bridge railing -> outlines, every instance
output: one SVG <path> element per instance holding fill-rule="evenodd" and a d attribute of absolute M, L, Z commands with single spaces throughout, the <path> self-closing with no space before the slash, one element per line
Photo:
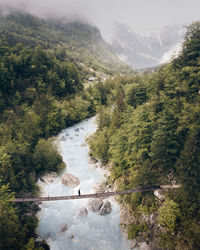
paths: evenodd
<path fill-rule="evenodd" d="M 177 184 L 177 185 L 159 185 L 148 187 L 139 188 L 135 189 L 126 190 L 122 191 L 118 191 L 102 193 L 87 194 L 77 195 L 65 196 L 61 196 L 49 197 L 51 196 L 45 197 L 30 197 L 16 198 L 11 202 L 35 202 L 50 201 L 69 200 L 79 199 L 92 198 L 107 197 L 117 195 L 121 195 L 128 194 L 136 192 L 145 192 L 154 190 L 159 189 L 172 189 L 179 188 L 182 186 Z"/>

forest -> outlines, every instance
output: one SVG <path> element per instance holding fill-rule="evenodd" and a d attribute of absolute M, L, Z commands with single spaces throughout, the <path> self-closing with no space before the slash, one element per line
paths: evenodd
<path fill-rule="evenodd" d="M 108 181 L 111 185 L 115 182 L 118 190 L 124 190 L 139 187 L 172 183 L 178 183 L 182 185 L 180 189 L 165 193 L 166 198 L 164 202 L 158 201 L 152 192 L 132 194 L 120 197 L 120 202 L 123 206 L 127 206 L 136 219 L 126 227 L 129 239 L 136 238 L 141 231 L 150 242 L 152 236 L 163 249 L 199 249 L 200 227 L 199 223 L 200 217 L 200 167 L 200 108 L 199 104 L 200 98 L 200 22 L 195 23 L 188 27 L 182 52 L 170 63 L 162 66 L 154 73 L 142 73 L 120 74 L 128 69 L 120 64 L 115 69 L 111 68 L 105 73 L 114 75 L 118 69 L 119 74 L 109 78 L 105 83 L 101 82 L 85 88 L 83 82 L 87 74 L 76 60 L 76 56 L 72 52 L 76 46 L 66 43 L 57 47 L 56 42 L 47 40 L 46 36 L 51 32 L 48 25 L 27 15 L 24 27 L 18 26 L 22 19 L 21 15 L 14 16 L 10 15 L 6 22 L 1 16 L 0 35 L 0 178 L 0 237 L 1 249 L 49 249 L 46 243 L 38 240 L 35 230 L 37 226 L 36 212 L 39 206 L 32 204 L 24 204 L 16 205 L 11 202 L 14 197 L 40 195 L 36 182 L 41 175 L 49 171 L 60 171 L 64 166 L 62 159 L 52 141 L 51 137 L 56 135 L 64 128 L 94 115 L 98 113 L 98 130 L 90 140 L 91 154 L 101 160 L 103 164 L 107 165 L 111 173 Z M 156 223 L 160 225 L 161 230 L 156 230 L 154 236 L 150 235 L 151 228 L 140 220 L 142 214 L 152 214 L 156 214 Z M 93 60 L 93 65 L 96 70 L 104 70 L 109 68 L 102 62 Z M 55 40 L 57 36 L 56 28 L 50 37 Z M 13 18 L 18 23 L 13 25 Z M 58 36 L 61 40 L 65 38 Z"/>
<path fill-rule="evenodd" d="M 200 227 L 200 181 L 200 108 L 199 104 L 200 100 L 200 22 L 189 25 L 181 54 L 170 63 L 163 66 L 153 74 L 135 75 L 131 77 L 123 76 L 114 79 L 115 89 L 114 105 L 102 109 L 98 119 L 99 126 L 97 131 L 90 140 L 92 155 L 100 159 L 107 166 L 111 173 L 109 183 L 114 183 L 118 190 L 123 190 L 140 187 L 177 183 L 181 185 L 180 189 L 164 192 L 165 200 L 161 201 L 151 192 L 135 193 L 120 198 L 121 205 L 127 208 L 134 218 L 132 223 L 125 225 L 129 239 L 133 239 L 142 235 L 148 242 L 155 241 L 163 249 L 199 249 Z M 143 215 L 155 215 L 154 228 L 150 227 L 142 218 Z"/>
<path fill-rule="evenodd" d="M 0 11 L 0 38 L 5 39 L 10 46 L 14 46 L 18 43 L 34 48 L 39 45 L 46 50 L 55 50 L 58 57 L 62 60 L 68 58 L 69 61 L 73 61 L 77 64 L 83 64 L 93 68 L 96 71 L 102 71 L 107 74 L 112 75 L 118 72 L 126 72 L 132 71 L 129 66 L 128 66 L 117 58 L 113 51 L 112 47 L 102 39 L 100 32 L 97 28 L 84 22 L 77 21 L 71 22 L 64 19 L 55 18 L 44 20 L 25 12 L 13 11 L 6 15 L 1 14 L 1 9 Z"/>
<path fill-rule="evenodd" d="M 86 74 L 71 58 L 66 56 L 62 57 L 56 48 L 52 49 L 45 49 L 38 43 L 34 48 L 28 42 L 26 46 L 20 42 L 23 35 L 19 40 L 15 39 L 15 43 L 11 44 L 6 37 L 2 38 L 0 44 L 0 145 L 0 218 L 1 222 L 0 235 L 1 249 L 49 249 L 45 243 L 39 241 L 35 242 L 37 238 L 35 231 L 37 224 L 37 219 L 35 215 L 38 210 L 38 206 L 33 204 L 13 205 L 11 202 L 14 197 L 27 196 L 37 196 L 39 191 L 36 182 L 39 177 L 46 172 L 51 171 L 59 171 L 65 167 L 61 157 L 58 152 L 50 137 L 56 135 L 64 128 L 94 115 L 97 111 L 99 105 L 103 105 L 103 93 L 106 89 L 101 82 L 88 90 L 84 89 L 83 81 Z"/>

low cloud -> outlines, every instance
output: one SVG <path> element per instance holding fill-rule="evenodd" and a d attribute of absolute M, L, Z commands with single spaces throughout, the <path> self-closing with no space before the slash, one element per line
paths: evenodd
<path fill-rule="evenodd" d="M 3 6 L 4 10 L 11 7 L 23 10 L 43 18 L 58 17 L 85 19 L 99 27 L 104 37 L 109 38 L 110 32 L 114 21 L 121 21 L 131 26 L 135 30 L 152 30 L 158 29 L 165 25 L 180 24 L 184 25 L 196 20 L 200 19 L 200 1 L 198 0 L 144 0 L 1 0 L 1 7 Z"/>

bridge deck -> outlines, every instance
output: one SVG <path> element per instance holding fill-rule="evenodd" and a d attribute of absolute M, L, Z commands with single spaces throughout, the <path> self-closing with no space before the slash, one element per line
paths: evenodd
<path fill-rule="evenodd" d="M 159 189 L 169 189 L 180 188 L 180 185 L 162 185 L 158 187 L 154 187 L 140 188 L 122 191 L 109 192 L 103 193 L 88 194 L 84 194 L 79 196 L 77 195 L 65 196 L 47 197 L 41 197 L 33 198 L 35 197 L 25 198 L 27 197 L 21 198 L 16 198 L 11 202 L 35 202 L 50 201 L 69 200 L 81 199 L 90 198 L 108 197 L 110 196 L 119 195 L 128 194 L 136 192 L 142 192 L 154 190 Z"/>

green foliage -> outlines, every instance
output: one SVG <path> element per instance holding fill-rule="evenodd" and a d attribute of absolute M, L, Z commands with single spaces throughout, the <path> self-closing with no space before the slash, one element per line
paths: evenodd
<path fill-rule="evenodd" d="M 58 153 L 56 147 L 51 140 L 40 139 L 37 144 L 33 155 L 33 163 L 35 167 L 36 173 L 40 172 L 55 171 L 61 170 L 61 169 L 65 167 L 64 162 L 63 164 L 62 158 Z"/>
<path fill-rule="evenodd" d="M 98 158 L 102 160 L 105 164 L 108 160 L 108 139 L 106 130 L 104 130 L 100 132 L 102 133 L 98 133 L 93 136 L 90 140 L 90 146 L 93 150 L 93 154 Z"/>
<path fill-rule="evenodd" d="M 80 77 L 77 66 L 73 63 L 65 62 L 59 62 L 52 53 L 47 52 L 39 47 L 33 49 L 23 48 L 21 52 L 16 51 L 19 45 L 18 43 L 15 47 L 9 48 L 8 52 L 2 57 L 0 57 L 0 76 L 1 98 L 1 109 L 4 109 L 9 106 L 15 106 L 16 104 L 27 103 L 28 105 L 32 105 L 39 95 L 47 93 L 57 98 L 60 97 L 65 97 L 68 95 L 73 95 L 77 92 L 82 90 L 83 86 Z"/>
<path fill-rule="evenodd" d="M 141 202 L 142 202 L 142 198 L 143 198 L 141 193 L 137 192 L 136 193 L 132 193 L 130 197 L 130 201 L 129 202 L 132 208 L 135 209 L 140 206 Z"/>
<path fill-rule="evenodd" d="M 100 84 L 96 90 L 89 91 L 83 90 L 82 77 L 83 73 L 79 67 L 67 56 L 58 55 L 54 50 L 45 50 L 49 46 L 40 43 L 40 39 L 38 39 L 41 27 L 40 21 L 30 16 L 16 15 L 1 19 L 0 30 L 1 37 L 4 27 L 8 28 L 5 39 L 1 39 L 0 48 L 1 53 L 0 58 L 0 170 L 1 188 L 10 183 L 10 189 L 19 195 L 37 195 L 38 189 L 35 183 L 38 177 L 48 171 L 60 171 L 64 166 L 62 159 L 52 141 L 48 138 L 59 133 L 60 130 L 95 114 L 100 103 L 107 104 L 106 95 L 110 90 Z M 35 215 L 37 209 L 30 205 L 20 205 L 17 210 L 11 203 L 4 203 L 4 219 L 1 219 L 2 223 L 6 225 L 4 232 L 0 232 L 0 238 L 4 237 L 7 243 L 3 243 L 7 249 L 23 249 L 23 245 L 27 249 L 48 249 L 45 244 L 34 242 L 35 236 L 34 230 L 37 226 L 37 219 Z M 95 97 L 93 93 L 98 90 L 102 90 L 102 96 L 100 102 L 95 102 Z M 8 33 L 14 28 L 20 28 L 16 31 L 18 35 Z M 24 18 L 27 19 L 27 24 L 23 24 Z M 30 41 L 27 36 L 33 36 Z M 27 33 L 23 33 L 25 28 Z M 31 33 L 32 28 L 35 31 Z"/>
<path fill-rule="evenodd" d="M 177 220 L 178 220 L 181 214 L 181 211 L 177 203 L 172 200 L 167 199 L 164 203 L 158 210 L 158 219 L 157 219 L 160 225 L 165 227 L 166 230 L 170 232 L 174 232 L 176 228 L 177 224 Z"/>
<path fill-rule="evenodd" d="M 161 232 L 162 246 L 174 249 L 198 249 L 199 245 L 196 240 L 199 236 L 197 232 L 199 228 L 198 222 L 200 213 L 199 204 L 200 185 L 199 181 L 200 177 L 200 153 L 199 148 L 200 130 L 199 126 L 200 122 L 199 110 L 200 96 L 199 92 L 200 86 L 200 76 L 199 72 L 200 66 L 200 28 L 199 21 L 188 27 L 188 32 L 183 47 L 182 53 L 170 63 L 163 66 L 155 73 L 151 75 L 132 76 L 128 78 L 120 76 L 116 77 L 113 90 L 114 96 L 113 106 L 110 110 L 110 114 L 104 110 L 99 121 L 99 128 L 96 134 L 93 138 L 91 150 L 94 155 L 98 152 L 97 145 L 104 149 L 108 152 L 106 156 L 108 161 L 112 162 L 111 166 L 111 181 L 117 180 L 120 190 L 149 186 L 155 186 L 166 183 L 170 184 L 176 181 L 182 185 L 182 188 L 170 192 L 170 198 L 158 209 L 160 205 L 155 202 L 152 195 L 134 194 L 127 196 L 123 201 L 129 204 L 132 210 L 142 213 L 159 210 L 158 222 L 166 229 L 167 233 Z M 132 230 L 132 234 L 134 238 L 140 229 L 134 226 L 129 228 L 129 235 Z M 106 140 L 101 139 L 106 135 Z"/>
<path fill-rule="evenodd" d="M 178 249 L 180 248 L 177 248 L 177 241 L 175 241 L 175 239 L 173 235 L 172 236 L 169 232 L 165 232 L 159 235 L 159 244 L 162 249 L 166 249 L 166 248 L 171 250 Z M 190 249 L 189 247 L 188 249 Z"/>
<path fill-rule="evenodd" d="M 195 22 L 189 26 L 185 37 L 185 41 L 183 45 L 183 50 L 181 55 L 175 60 L 174 59 L 174 64 L 176 67 L 191 66 L 195 66 L 197 65 L 199 61 L 200 52 L 200 46 L 199 42 L 200 34 L 200 22 L 198 21 L 196 22 Z"/>
<path fill-rule="evenodd" d="M 152 136 L 151 153 L 150 153 L 152 160 L 152 167 L 156 169 L 160 170 L 164 172 L 163 174 L 168 173 L 170 169 L 174 169 L 175 168 L 175 164 L 178 154 L 179 156 L 179 151 L 180 147 L 178 139 L 175 133 L 177 126 L 177 122 L 173 114 L 171 114 L 169 110 L 164 110 L 162 113 L 162 117 L 157 121 L 158 127 L 155 131 L 153 137 Z"/>
<path fill-rule="evenodd" d="M 25 249 L 29 250 L 33 250 L 36 249 L 35 246 L 35 242 L 33 238 L 31 238 L 28 243 L 28 244 L 25 245 Z M 40 249 L 40 248 L 39 247 L 39 249 Z"/>
<path fill-rule="evenodd" d="M 182 184 L 183 188 L 184 195 L 184 199 L 189 200 L 190 200 L 190 204 L 192 202 L 196 203 L 196 201 L 200 199 L 200 187 L 199 182 L 200 170 L 199 165 L 200 167 L 200 132 L 198 128 L 199 124 L 197 119 L 195 122 L 196 123 L 189 133 L 183 149 L 181 153 L 179 161 L 178 160 L 177 165 L 179 176 L 179 182 Z M 185 174 L 187 171 L 187 175 Z"/>
<path fill-rule="evenodd" d="M 102 71 L 107 74 L 111 74 L 115 72 L 127 72 L 131 70 L 127 65 L 121 62 L 113 52 L 112 47 L 103 40 L 98 29 L 85 23 L 75 22 L 64 22 L 54 19 L 54 21 L 45 21 L 26 13 L 18 12 L 12 12 L 6 16 L 0 16 L 0 38 L 5 40 L 11 46 L 15 46 L 18 42 L 26 46 L 33 48 L 39 45 L 44 49 L 55 50 L 56 52 L 56 58 L 61 61 L 64 61 L 66 57 L 71 61 L 75 61 L 78 63 L 83 63 L 97 71 Z M 39 54 L 41 60 L 34 65 L 34 73 L 38 68 L 41 73 L 42 70 L 46 71 L 46 63 L 43 65 L 46 56 L 36 52 L 35 58 L 37 59 Z M 6 52 L 6 50 L 3 46 L 0 51 Z"/>
<path fill-rule="evenodd" d="M 147 90 L 146 86 L 138 85 L 140 86 L 135 85 L 137 86 L 134 86 L 128 91 L 127 96 L 127 103 L 135 108 L 139 105 L 143 104 L 143 103 L 147 102 L 148 98 Z"/>
<path fill-rule="evenodd" d="M 24 232 L 20 231 L 19 224 L 19 219 L 17 215 L 17 211 L 16 210 L 11 202 L 14 198 L 13 192 L 12 194 L 9 189 L 8 185 L 2 185 L 2 183 L 0 183 L 0 244 L 1 244 L 0 248 L 3 249 L 20 249 L 22 245 L 20 244 L 22 243 L 17 240 L 21 237 L 23 237 L 23 233 Z"/>
<path fill-rule="evenodd" d="M 154 186 L 176 180 L 183 186 L 180 190 L 168 193 L 170 197 L 158 210 L 158 220 L 161 225 L 166 228 L 168 235 L 161 234 L 161 238 L 166 239 L 165 248 L 172 248 L 199 249 L 199 198 L 200 188 L 199 181 L 200 177 L 199 164 L 200 154 L 199 105 L 200 99 L 199 90 L 200 76 L 199 72 L 200 62 L 200 27 L 199 22 L 189 25 L 182 53 L 171 63 L 163 66 L 154 74 L 118 76 L 103 83 L 98 83 L 84 91 L 82 81 L 87 74 L 85 65 L 94 69 L 108 74 L 121 70 L 128 71 L 113 55 L 109 47 L 101 39 L 98 30 L 86 24 L 74 23 L 63 24 L 58 22 L 48 23 L 34 17 L 20 13 L 13 13 L 5 17 L 0 17 L 0 160 L 0 174 L 1 184 L 0 205 L 5 213 L 0 212 L 1 223 L 8 225 L 1 235 L 1 239 L 7 239 L 5 244 L 8 249 L 33 249 L 46 248 L 42 244 L 38 245 L 33 241 L 35 228 L 37 224 L 37 218 L 25 216 L 26 212 L 30 210 L 30 205 L 22 206 L 17 209 L 9 202 L 13 195 L 13 190 L 19 194 L 36 194 L 35 177 L 46 171 L 57 171 L 63 167 L 62 159 L 57 153 L 56 149 L 48 138 L 66 127 L 93 115 L 99 110 L 99 127 L 96 133 L 90 140 L 92 154 L 100 159 L 105 163 L 111 161 L 111 183 L 117 179 L 121 190 L 137 187 Z M 151 192 L 138 194 L 126 195 L 126 201 L 134 211 L 142 213 L 150 212 L 157 209 Z M 133 224 L 128 227 L 129 238 L 135 238 L 140 231 L 147 231 L 146 225 Z M 10 184 L 11 193 L 6 183 Z M 178 242 L 173 244 L 173 238 Z M 171 172 L 173 176 L 169 179 Z"/>
<path fill-rule="evenodd" d="M 145 224 L 131 224 L 129 225 L 128 226 L 127 232 L 128 234 L 128 238 L 129 240 L 134 239 L 138 236 L 139 232 L 146 231 L 147 229 L 147 225 Z"/>
<path fill-rule="evenodd" d="M 27 244 L 26 244 L 24 249 L 27 250 L 43 250 L 44 248 L 40 246 L 36 245 L 36 244 L 33 238 L 30 238 L 30 239 Z"/>
<path fill-rule="evenodd" d="M 110 120 L 109 109 L 105 109 L 101 107 L 100 107 L 98 111 L 98 126 L 99 130 L 102 130 L 104 127 L 108 127 L 110 124 Z"/>

